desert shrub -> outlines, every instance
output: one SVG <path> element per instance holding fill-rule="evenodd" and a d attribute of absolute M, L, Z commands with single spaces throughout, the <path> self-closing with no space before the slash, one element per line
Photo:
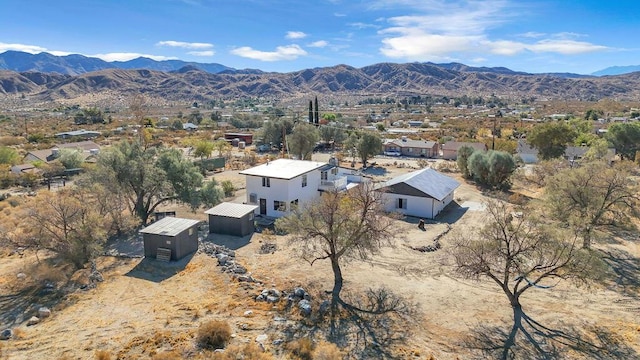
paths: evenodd
<path fill-rule="evenodd" d="M 293 355 L 298 359 L 307 360 L 313 360 L 314 343 L 308 338 L 303 338 L 287 343 L 285 348 Z"/>
<path fill-rule="evenodd" d="M 229 197 L 234 196 L 235 192 L 235 187 L 232 181 L 230 180 L 225 180 L 221 182 L 221 184 L 224 194 L 225 197 Z"/>
<path fill-rule="evenodd" d="M 95 359 L 98 360 L 111 360 L 112 358 L 111 353 L 107 351 L 103 350 L 99 350 L 95 352 Z"/>
<path fill-rule="evenodd" d="M 313 354 L 313 360 L 339 360 L 343 358 L 343 355 L 339 348 L 335 344 L 326 342 L 322 342 L 317 345 Z"/>
<path fill-rule="evenodd" d="M 0 137 L 0 146 L 12 146 L 24 144 L 25 140 L 23 137 L 7 136 L 4 136 Z"/>
<path fill-rule="evenodd" d="M 214 320 L 201 324 L 197 333 L 197 341 L 200 346 L 204 348 L 208 348 L 217 349 L 224 348 L 231 337 L 231 329 L 228 323 L 223 321 L 216 321 Z"/>
<path fill-rule="evenodd" d="M 273 359 L 272 355 L 263 351 L 256 343 L 252 342 L 241 345 L 233 345 L 228 347 L 224 352 L 220 353 L 214 353 L 212 359 L 215 360 L 235 360 L 239 359 L 256 360 L 268 360 Z"/>
<path fill-rule="evenodd" d="M 177 353 L 173 351 L 168 351 L 170 352 L 163 352 L 156 354 L 150 358 L 152 359 L 150 360 L 179 360 L 184 358 Z"/>

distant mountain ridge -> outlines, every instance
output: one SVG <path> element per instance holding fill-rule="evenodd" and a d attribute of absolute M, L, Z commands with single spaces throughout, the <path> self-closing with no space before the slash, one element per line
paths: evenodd
<path fill-rule="evenodd" d="M 628 66 L 614 66 L 603 69 L 595 72 L 590 75 L 598 76 L 621 75 L 640 71 L 640 65 L 632 65 Z"/>
<path fill-rule="evenodd" d="M 494 71 L 489 68 L 476 70 L 461 64 L 447 64 L 443 66 L 429 63 L 380 63 L 360 68 L 345 65 L 308 69 L 287 73 L 262 72 L 258 70 L 225 70 L 219 73 L 209 73 L 196 66 L 188 65 L 174 71 L 159 71 L 143 69 L 128 70 L 112 68 L 75 75 L 68 75 L 27 71 L 19 72 L 0 70 L 0 95 L 5 95 L 8 100 L 15 95 L 27 95 L 32 100 L 49 101 L 76 99 L 84 97 L 88 94 L 96 98 L 116 98 L 142 93 L 150 97 L 173 101 L 205 101 L 216 98 L 261 97 L 282 98 L 303 97 L 313 93 L 331 96 L 410 96 L 430 94 L 449 96 L 471 95 L 478 96 L 533 97 L 541 99 L 565 99 L 596 100 L 611 97 L 636 101 L 640 99 L 640 72 L 623 75 L 600 77 L 573 77 L 569 74 L 530 74 L 513 72 L 504 68 Z"/>
<path fill-rule="evenodd" d="M 36 54 L 10 50 L 0 54 L 0 69 L 22 72 L 33 71 L 49 73 L 57 73 L 67 75 L 77 75 L 100 70 L 111 69 L 142 69 L 162 71 L 175 71 L 186 66 L 192 66 L 210 73 L 217 73 L 230 70 L 238 71 L 237 70 L 217 63 L 207 63 L 187 62 L 179 60 L 169 60 L 157 61 L 149 58 L 141 57 L 127 61 L 120 61 L 108 62 L 98 58 L 91 57 L 75 54 L 63 56 L 57 56 L 44 52 Z"/>

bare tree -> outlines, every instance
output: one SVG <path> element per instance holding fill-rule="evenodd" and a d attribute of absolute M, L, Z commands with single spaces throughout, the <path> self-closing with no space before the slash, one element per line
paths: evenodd
<path fill-rule="evenodd" d="M 452 253 L 455 263 L 455 269 L 461 276 L 472 279 L 489 278 L 504 292 L 513 310 L 514 325 L 505 345 L 502 359 L 508 358 L 509 349 L 515 344 L 516 336 L 520 330 L 530 342 L 535 343 L 527 329 L 523 326 L 522 319 L 529 320 L 523 312 L 520 298 L 523 293 L 531 289 L 551 288 L 560 280 L 572 280 L 579 283 L 586 282 L 597 273 L 602 263 L 590 251 L 581 249 L 576 238 L 565 240 L 564 234 L 553 228 L 546 226 L 524 209 L 512 209 L 504 203 L 494 200 L 486 202 L 487 219 L 484 227 L 478 232 L 469 231 L 457 238 L 454 243 Z"/>
<path fill-rule="evenodd" d="M 334 305 L 340 302 L 340 295 L 343 285 L 342 263 L 354 258 L 366 259 L 372 254 L 377 253 L 382 246 L 390 244 L 397 234 L 394 230 L 393 218 L 384 213 L 383 208 L 384 203 L 381 192 L 375 190 L 372 184 L 364 183 L 346 192 L 340 192 L 334 191 L 326 192 L 316 201 L 308 205 L 295 210 L 291 215 L 277 220 L 276 226 L 291 235 L 290 242 L 297 247 L 300 252 L 301 257 L 312 265 L 319 260 L 330 260 L 334 277 L 334 283 L 332 291 L 332 301 Z"/>
<path fill-rule="evenodd" d="M 639 198 L 637 185 L 631 177 L 632 163 L 623 162 L 610 166 L 602 161 L 585 164 L 577 168 L 570 168 L 559 172 L 554 176 L 550 178 L 545 189 L 546 202 L 554 218 L 565 223 L 569 223 L 583 239 L 583 247 L 587 248 L 591 246 L 593 231 L 598 227 L 608 225 L 617 226 L 630 223 L 630 217 L 638 215 L 637 211 Z"/>

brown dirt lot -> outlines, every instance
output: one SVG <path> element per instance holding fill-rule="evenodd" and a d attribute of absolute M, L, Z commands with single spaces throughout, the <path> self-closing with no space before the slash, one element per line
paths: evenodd
<path fill-rule="evenodd" d="M 86 291 L 79 290 L 67 297 L 49 319 L 30 328 L 20 324 L 21 339 L 5 341 L 0 353 L 9 359 L 62 358 L 92 359 L 97 350 L 106 350 L 120 358 L 148 358 L 155 353 L 172 350 L 193 356 L 198 354 L 193 337 L 199 324 L 210 319 L 228 320 L 236 336 L 231 343 L 251 342 L 258 334 L 266 333 L 275 338 L 272 307 L 252 300 L 263 287 L 248 288 L 231 280 L 228 275 L 220 273 L 216 260 L 198 253 L 187 262 L 168 265 L 137 259 L 101 258 L 98 264 L 106 279 L 94 289 Z M 428 244 L 448 227 L 444 222 L 428 223 L 426 232 L 417 229 L 415 220 L 397 222 L 399 237 L 394 244 L 366 261 L 354 261 L 344 265 L 345 289 L 354 290 L 383 286 L 419 304 L 419 316 L 407 325 L 413 328 L 407 346 L 415 360 L 433 355 L 437 359 L 469 358 L 473 352 L 467 344 L 469 337 L 484 326 L 496 326 L 510 331 L 511 309 L 506 298 L 496 286 L 488 280 L 474 281 L 461 280 L 453 275 L 447 252 L 450 237 L 456 233 L 481 226 L 484 220 L 481 204 L 483 196 L 474 186 L 463 183 L 454 197 L 462 207 L 454 207 L 444 214 L 443 220 L 450 220 L 453 230 L 441 239 L 443 249 L 427 254 L 409 248 Z M 594 329 L 603 329 L 608 336 L 624 343 L 631 349 L 627 354 L 640 354 L 640 272 L 640 240 L 637 233 L 613 243 L 597 245 L 602 250 L 618 252 L 616 271 L 608 283 L 587 288 L 576 288 L 570 284 L 561 283 L 550 289 L 531 289 L 522 300 L 526 312 L 537 321 L 552 328 L 575 329 L 583 336 L 605 346 L 606 342 Z M 284 236 L 274 237 L 278 249 L 274 253 L 260 254 L 260 247 L 267 239 L 260 233 L 242 239 L 215 235 L 210 240 L 237 250 L 237 259 L 268 287 L 287 289 L 300 284 L 326 290 L 332 287 L 332 275 L 329 264 L 320 262 L 312 266 L 296 257 L 293 248 Z M 0 294 L 12 294 L 16 288 L 15 276 L 36 260 L 29 253 L 22 258 L 5 256 L 0 262 Z M 377 160 L 378 165 L 385 165 L 382 177 L 389 177 L 412 169 L 395 167 L 392 160 Z M 227 179 L 244 182 L 236 173 L 228 171 L 215 176 L 218 180 Z M 180 208 L 178 216 L 205 218 Z M 591 358 L 583 354 L 566 353 L 568 358 Z M 254 315 L 249 318 L 242 316 L 246 310 L 254 310 Z M 235 198 L 242 201 L 244 194 L 240 189 Z"/>

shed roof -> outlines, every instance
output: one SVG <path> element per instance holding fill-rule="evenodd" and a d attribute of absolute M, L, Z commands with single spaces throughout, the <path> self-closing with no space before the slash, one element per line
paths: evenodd
<path fill-rule="evenodd" d="M 241 218 L 247 214 L 254 211 L 259 207 L 255 205 L 242 204 L 234 203 L 224 202 L 204 212 L 205 214 L 217 216 L 221 216 L 233 218 Z"/>
<path fill-rule="evenodd" d="M 183 231 L 199 223 L 199 220 L 188 219 L 172 217 L 165 217 L 144 228 L 140 230 L 140 233 L 161 235 L 174 237 L 179 234 Z"/>
<path fill-rule="evenodd" d="M 466 146 L 470 147 L 476 150 L 482 151 L 486 151 L 488 149 L 487 148 L 486 144 L 477 142 L 463 142 L 449 141 L 442 145 L 442 150 L 458 151 L 461 147 Z"/>
<path fill-rule="evenodd" d="M 458 181 L 448 176 L 442 174 L 430 168 L 426 168 L 421 170 L 416 171 L 398 176 L 382 184 L 381 188 L 389 188 L 399 184 L 405 184 L 418 191 L 411 191 L 410 195 L 419 196 L 420 193 L 427 196 L 432 197 L 440 201 L 443 199 L 460 185 Z"/>
<path fill-rule="evenodd" d="M 284 179 L 288 180 L 317 169 L 323 167 L 326 163 L 302 160 L 284 159 L 278 159 L 240 172 L 239 174 L 246 175 L 265 177 Z"/>
<path fill-rule="evenodd" d="M 410 139 L 394 139 L 390 141 L 389 141 L 385 144 L 393 144 L 402 148 L 406 147 L 419 148 L 432 148 L 436 145 L 435 141 L 416 140 Z"/>

